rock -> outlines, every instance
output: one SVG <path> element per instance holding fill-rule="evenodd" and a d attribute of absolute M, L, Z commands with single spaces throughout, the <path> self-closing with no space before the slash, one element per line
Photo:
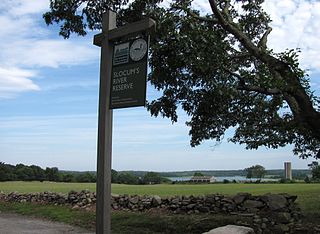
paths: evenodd
<path fill-rule="evenodd" d="M 243 207 L 247 209 L 255 209 L 260 208 L 264 206 L 264 203 L 259 201 L 251 200 L 247 200 L 243 203 Z"/>
<path fill-rule="evenodd" d="M 200 206 L 198 209 L 199 211 L 203 213 L 207 213 L 210 212 L 210 208 L 205 206 Z"/>
<path fill-rule="evenodd" d="M 248 193 L 239 193 L 237 194 L 232 198 L 233 200 L 237 205 L 240 204 L 245 200 L 250 197 L 250 194 Z"/>
<path fill-rule="evenodd" d="M 157 206 L 161 205 L 162 201 L 161 197 L 156 195 L 154 196 L 153 196 L 152 200 L 152 204 L 153 206 Z"/>
<path fill-rule="evenodd" d="M 120 197 L 120 195 L 118 194 L 111 194 L 112 198 L 117 199 L 121 198 Z"/>
<path fill-rule="evenodd" d="M 225 226 L 213 229 L 208 232 L 202 233 L 205 234 L 254 234 L 254 230 L 251 228 L 243 226 L 230 225 L 226 225 L 228 226 Z"/>
<path fill-rule="evenodd" d="M 275 232 L 278 233 L 285 233 L 289 231 L 290 230 L 288 226 L 284 224 L 277 224 L 279 225 L 275 225 L 274 228 Z"/>
<path fill-rule="evenodd" d="M 296 201 L 297 197 L 296 194 L 295 196 L 291 196 L 287 197 L 287 199 L 289 203 L 294 203 Z"/>
<path fill-rule="evenodd" d="M 240 213 L 237 215 L 241 216 L 246 217 L 252 217 L 255 215 L 252 213 Z"/>
<path fill-rule="evenodd" d="M 134 197 L 129 198 L 129 202 L 133 204 L 137 204 L 139 201 L 139 197 L 138 196 L 134 196 Z"/>
<path fill-rule="evenodd" d="M 290 213 L 284 212 L 278 212 L 280 213 L 276 213 L 275 218 L 275 219 L 277 222 L 278 223 L 286 224 L 290 223 L 291 219 L 291 217 Z"/>
<path fill-rule="evenodd" d="M 254 219 L 253 222 L 257 224 L 261 223 L 263 221 L 260 219 Z"/>
<path fill-rule="evenodd" d="M 261 196 L 261 198 L 260 199 L 266 203 L 269 208 L 273 211 L 279 210 L 285 208 L 287 205 L 287 200 L 283 195 L 275 194 L 268 194 Z"/>
<path fill-rule="evenodd" d="M 171 200 L 171 203 L 176 205 L 179 204 L 180 200 L 179 198 L 175 198 Z"/>
<path fill-rule="evenodd" d="M 74 209 L 79 209 L 79 206 L 77 205 L 75 205 L 71 208 Z"/>
<path fill-rule="evenodd" d="M 222 199 L 221 202 L 228 203 L 234 203 L 234 200 L 230 198 L 226 197 Z"/>
<path fill-rule="evenodd" d="M 211 195 L 209 195 L 205 198 L 205 202 L 211 204 L 213 204 L 215 201 L 215 197 Z"/>
<path fill-rule="evenodd" d="M 197 205 L 193 204 L 189 204 L 188 206 L 187 204 L 187 209 L 190 210 L 191 210 Z"/>

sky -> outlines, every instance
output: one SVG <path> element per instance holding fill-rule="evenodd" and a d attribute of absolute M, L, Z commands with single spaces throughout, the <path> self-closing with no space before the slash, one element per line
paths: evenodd
<path fill-rule="evenodd" d="M 44 167 L 57 167 L 62 170 L 96 171 L 97 125 L 100 48 L 93 45 L 93 35 L 99 32 L 91 32 L 85 37 L 72 36 L 67 41 L 58 36 L 59 26 L 47 27 L 41 15 L 48 10 L 49 2 L 45 0 L 1 0 L 0 5 L 0 152 L 0 161 L 14 165 L 20 163 Z M 167 119 L 152 117 L 144 107 L 118 109 L 113 111 L 113 146 L 112 167 L 117 170 L 175 171 L 194 170 L 215 170 L 242 169 L 257 164 L 263 165 L 267 169 L 282 169 L 284 161 L 291 161 L 293 168 L 305 169 L 312 159 L 303 160 L 293 155 L 291 146 L 275 150 L 263 148 L 256 150 L 245 150 L 244 146 L 230 143 L 225 140 L 219 145 L 212 141 L 208 141 L 195 148 L 190 147 L 189 129 L 184 125 L 188 118 L 181 110 L 178 123 L 173 124 Z M 307 70 L 310 76 L 312 90 L 320 95 L 320 42 L 320 31 L 318 27 L 320 20 L 320 2 L 309 0 L 267 0 L 264 6 L 273 20 L 273 30 L 269 37 L 268 45 L 278 53 L 287 48 L 301 48 L 302 52 L 300 60 L 302 67 Z M 206 0 L 195 0 L 194 5 L 203 11 L 209 9 Z M 147 100 L 153 100 L 158 94 L 148 83 L 147 90 Z"/>

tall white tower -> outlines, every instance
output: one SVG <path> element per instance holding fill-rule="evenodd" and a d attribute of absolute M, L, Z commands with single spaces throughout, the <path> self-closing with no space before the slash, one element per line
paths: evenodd
<path fill-rule="evenodd" d="M 291 162 L 285 162 L 284 165 L 285 175 L 285 179 L 292 180 L 292 173 Z"/>

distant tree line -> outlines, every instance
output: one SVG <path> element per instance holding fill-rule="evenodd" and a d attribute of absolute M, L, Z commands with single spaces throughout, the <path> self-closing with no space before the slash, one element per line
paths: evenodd
<path fill-rule="evenodd" d="M 0 181 L 39 181 L 68 182 L 96 182 L 96 172 L 77 172 L 61 171 L 56 167 L 46 167 L 46 169 L 42 169 L 41 167 L 34 165 L 29 166 L 22 164 L 13 165 L 7 164 L 0 162 Z M 112 170 L 112 176 L 111 181 L 112 183 L 129 184 L 159 184 L 165 182 L 170 182 L 170 180 L 160 176 L 157 172 L 147 172 L 140 176 L 137 176 L 132 173 L 128 172 L 117 172 L 116 170 Z"/>
<path fill-rule="evenodd" d="M 81 172 L 83 173 L 59 171 L 58 167 L 46 167 L 46 169 L 42 169 L 41 167 L 34 165 L 29 166 L 22 164 L 13 165 L 7 164 L 0 162 L 0 181 L 39 181 L 68 182 L 96 182 L 96 177 L 95 173 L 91 172 Z"/>
<path fill-rule="evenodd" d="M 116 170 L 112 170 L 112 178 L 111 176 L 112 182 L 111 180 L 112 183 L 125 184 L 157 184 L 171 182 L 170 180 L 164 177 L 160 176 L 160 174 L 155 172 L 147 172 L 140 175 L 142 176 L 138 176 L 133 173 L 127 172 L 117 172 Z"/>

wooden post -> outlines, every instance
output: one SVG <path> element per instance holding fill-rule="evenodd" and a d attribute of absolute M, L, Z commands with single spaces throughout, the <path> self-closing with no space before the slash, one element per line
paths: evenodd
<path fill-rule="evenodd" d="M 103 15 L 102 24 L 102 32 L 94 36 L 93 44 L 101 47 L 100 76 L 99 99 L 98 133 L 97 160 L 96 207 L 96 234 L 111 234 L 111 172 L 112 150 L 112 123 L 113 113 L 110 107 L 111 79 L 113 44 L 114 41 L 120 38 L 142 32 L 152 31 L 155 27 L 155 23 L 152 19 L 148 18 L 127 25 L 120 28 L 116 28 L 116 12 L 109 11 Z"/>
<path fill-rule="evenodd" d="M 112 148 L 112 126 L 113 112 L 109 109 L 110 101 L 111 71 L 112 65 L 112 46 L 108 39 L 103 39 L 101 45 L 100 77 L 99 98 L 98 134 L 97 161 L 97 166 L 96 203 L 96 234 L 111 234 L 111 170 Z M 109 30 L 116 28 L 116 13 L 109 11 L 103 15 L 102 28 L 103 35 L 106 35 Z"/>

